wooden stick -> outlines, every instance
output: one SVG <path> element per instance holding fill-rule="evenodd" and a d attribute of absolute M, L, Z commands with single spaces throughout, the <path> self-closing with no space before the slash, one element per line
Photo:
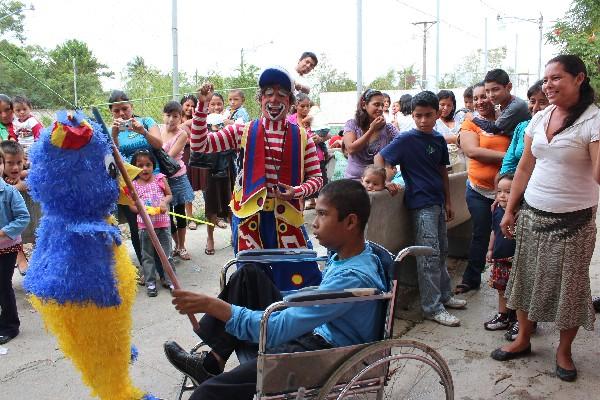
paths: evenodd
<path fill-rule="evenodd" d="M 92 112 L 96 120 L 101 126 L 104 132 L 108 137 L 110 141 L 116 165 L 120 172 L 123 178 L 132 198 L 145 225 L 152 243 L 160 259 L 164 270 L 168 274 L 176 290 L 182 288 L 176 275 L 168 260 L 168 258 L 163 249 L 154 230 L 152 223 L 144 205 L 138 195 L 134 187 L 126 169 L 120 154 L 97 108 L 92 106 Z M 195 332 L 197 332 L 199 327 L 198 321 L 193 313 L 187 314 Z"/>

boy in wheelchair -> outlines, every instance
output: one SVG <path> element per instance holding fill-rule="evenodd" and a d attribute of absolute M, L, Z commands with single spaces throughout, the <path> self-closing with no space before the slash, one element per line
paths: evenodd
<path fill-rule="evenodd" d="M 218 298 L 182 290 L 174 290 L 172 302 L 180 313 L 205 313 L 197 333 L 207 345 L 211 346 L 211 351 L 192 355 L 173 342 L 166 342 L 164 346 L 165 354 L 173 366 L 186 375 L 198 386 L 190 399 L 252 399 L 256 391 L 257 373 L 256 359 L 242 363 L 231 371 L 223 372 L 225 363 L 234 351 L 248 342 L 257 343 L 259 339 L 259 325 L 263 310 L 270 304 L 281 299 L 281 294 L 260 267 L 250 264 L 235 272 Z M 364 238 L 364 230 L 370 214 L 370 201 L 367 192 L 359 182 L 348 180 L 330 182 L 321 190 L 316 205 L 317 216 L 313 224 L 314 233 L 320 244 L 335 253 L 328 259 L 319 290 L 339 290 L 355 288 L 373 288 L 383 291 L 388 290 L 388 281 L 383 266 Z M 380 300 L 363 302 L 289 308 L 273 313 L 268 322 L 267 348 L 269 353 L 287 353 L 309 351 L 371 342 L 380 339 L 384 304 Z"/>

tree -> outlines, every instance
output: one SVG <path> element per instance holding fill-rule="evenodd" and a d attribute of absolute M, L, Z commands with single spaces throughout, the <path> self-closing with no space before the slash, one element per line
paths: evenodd
<path fill-rule="evenodd" d="M 377 77 L 367 86 L 372 89 L 381 90 L 391 90 L 396 87 L 397 75 L 393 69 L 389 69 L 385 74 Z"/>
<path fill-rule="evenodd" d="M 46 71 L 46 83 L 66 99 L 74 102 L 74 81 L 75 77 L 74 72 L 73 61 L 75 61 L 76 72 L 78 105 L 88 105 L 98 101 L 102 98 L 103 94 L 100 77 L 111 77 L 114 75 L 105 64 L 100 63 L 85 43 L 72 38 L 48 52 Z"/>
<path fill-rule="evenodd" d="M 398 79 L 397 89 L 404 90 L 409 90 L 414 88 L 417 82 L 417 77 L 419 73 L 415 68 L 414 64 L 407 67 L 404 67 L 401 71 L 397 71 Z"/>
<path fill-rule="evenodd" d="M 406 90 L 413 89 L 417 82 L 417 71 L 415 71 L 414 65 L 409 65 L 411 66 L 405 67 L 401 70 L 397 70 L 389 69 L 385 74 L 375 78 L 369 85 L 370 88 L 381 90 L 392 90 L 396 89 L 401 90 Z"/>
<path fill-rule="evenodd" d="M 437 85 L 439 89 L 451 89 L 456 88 L 462 86 L 461 80 L 457 74 L 453 72 L 454 73 L 447 73 L 443 75 Z"/>
<path fill-rule="evenodd" d="M 23 32 L 23 24 L 24 16 L 22 12 L 25 6 L 22 2 L 13 0 L 0 0 L 0 36 L 3 36 L 8 33 L 12 33 L 22 43 L 25 39 Z"/>
<path fill-rule="evenodd" d="M 311 96 L 315 101 L 319 93 L 325 92 L 348 91 L 355 91 L 357 86 L 355 81 L 351 80 L 345 72 L 340 72 L 329 63 L 326 54 L 321 54 L 319 57 L 319 63 L 312 73 L 315 84 L 312 85 Z"/>
<path fill-rule="evenodd" d="M 455 83 L 459 86 L 470 86 L 483 80 L 484 76 L 487 71 L 483 71 L 483 66 L 481 61 L 483 58 L 483 53 L 482 49 L 477 49 L 469 55 L 463 58 L 462 63 L 455 69 L 454 76 L 456 79 Z M 488 70 L 497 68 L 501 68 L 507 53 L 507 48 L 503 46 L 504 47 L 495 48 L 488 50 Z"/>
<path fill-rule="evenodd" d="M 548 41 L 559 47 L 559 54 L 575 54 L 581 57 L 586 64 L 588 72 L 590 76 L 592 84 L 597 91 L 600 90 L 600 4 L 598 0 L 573 0 L 570 7 L 569 11 L 563 19 L 559 19 L 554 25 L 552 30 L 545 35 Z"/>

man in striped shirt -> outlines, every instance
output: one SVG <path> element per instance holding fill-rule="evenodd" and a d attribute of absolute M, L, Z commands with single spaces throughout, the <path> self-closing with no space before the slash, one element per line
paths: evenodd
<path fill-rule="evenodd" d="M 286 121 L 290 105 L 294 102 L 293 81 L 287 71 L 278 67 L 264 69 L 259 78 L 259 92 L 262 114 L 260 118 L 245 124 L 230 125 L 217 132 L 209 132 L 206 125 L 207 107 L 214 89 L 210 83 L 205 83 L 198 92 L 198 105 L 193 118 L 191 140 L 191 150 L 196 152 L 213 153 L 233 149 L 240 151 L 240 171 L 236 180 L 233 199 L 230 204 L 233 215 L 232 227 L 234 251 L 264 248 L 294 248 L 311 247 L 307 234 L 300 205 L 303 198 L 317 192 L 323 184 L 315 143 L 308 139 L 304 129 Z M 312 273 L 301 270 L 299 264 L 283 274 L 280 281 L 278 268 L 274 268 L 274 279 L 281 291 L 314 284 L 320 275 L 315 267 Z"/>

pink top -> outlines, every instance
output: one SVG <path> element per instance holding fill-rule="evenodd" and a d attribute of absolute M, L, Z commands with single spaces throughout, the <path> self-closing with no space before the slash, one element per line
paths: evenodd
<path fill-rule="evenodd" d="M 160 206 L 161 201 L 165 198 L 165 187 L 164 182 L 165 176 L 159 173 L 154 175 L 151 182 L 147 183 L 139 179 L 134 180 L 133 183 L 135 189 L 141 201 L 146 205 L 156 207 Z M 168 214 L 164 213 L 156 215 L 149 215 L 154 228 L 166 228 L 170 226 L 170 220 Z M 138 214 L 137 218 L 138 228 L 141 229 L 147 229 L 140 215 Z"/>
<path fill-rule="evenodd" d="M 298 125 L 298 117 L 297 112 L 293 114 L 288 116 L 287 119 L 288 122 Z M 317 155 L 319 160 L 320 161 L 324 161 L 325 157 L 323 150 L 318 146 L 316 146 Z M 307 129 L 307 136 L 310 140 L 315 135 L 313 131 L 309 129 Z"/>
<path fill-rule="evenodd" d="M 175 178 L 186 174 L 186 166 L 182 159 L 183 155 L 184 148 L 182 147 L 181 151 L 173 158 L 178 162 L 181 168 L 170 178 Z M 171 149 L 175 144 L 179 138 L 182 134 L 187 136 L 187 134 L 182 128 L 178 128 L 178 132 L 175 136 L 165 143 L 164 143 L 162 147 L 168 154 Z M 166 129 L 166 125 L 160 125 L 160 130 Z"/>

